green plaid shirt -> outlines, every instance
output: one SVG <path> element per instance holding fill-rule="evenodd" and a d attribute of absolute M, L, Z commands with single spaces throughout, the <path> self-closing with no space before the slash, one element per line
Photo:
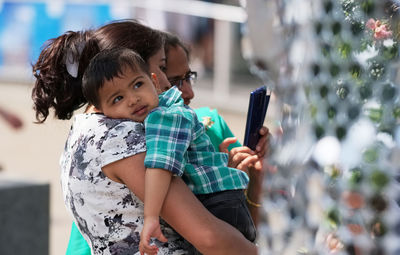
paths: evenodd
<path fill-rule="evenodd" d="M 199 122 L 194 111 L 184 104 L 179 90 L 175 87 L 159 95 L 159 106 L 151 112 L 145 120 L 145 130 L 147 151 L 144 165 L 148 168 L 157 168 L 169 170 L 174 174 L 182 177 L 191 190 L 196 194 L 205 194 L 228 190 L 245 189 L 248 183 L 248 178 L 247 174 L 234 168 L 227 167 L 228 157 L 227 153 L 216 152 L 209 138 L 206 134 L 203 124 Z"/>

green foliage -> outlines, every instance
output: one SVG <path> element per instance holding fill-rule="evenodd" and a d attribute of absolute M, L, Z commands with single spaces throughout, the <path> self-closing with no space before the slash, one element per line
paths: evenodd
<path fill-rule="evenodd" d="M 398 51 L 398 43 L 395 43 L 391 46 L 382 46 L 382 55 L 384 59 L 389 60 L 396 59 L 394 58 L 398 57 L 399 52 Z"/>
<path fill-rule="evenodd" d="M 373 0 L 362 0 L 360 5 L 361 9 L 365 14 L 369 15 L 373 13 L 375 9 L 375 1 Z"/>
<path fill-rule="evenodd" d="M 340 222 L 340 214 L 337 208 L 333 208 L 329 210 L 327 214 L 327 218 L 328 222 L 332 228 L 336 229 L 339 226 Z"/>
<path fill-rule="evenodd" d="M 362 184 L 361 183 L 363 179 L 363 172 L 361 168 L 357 167 L 350 170 L 350 172 L 351 174 L 349 180 L 350 185 L 353 189 L 360 186 L 358 185 Z"/>
<path fill-rule="evenodd" d="M 377 147 L 373 147 L 368 149 L 363 153 L 363 155 L 364 161 L 368 163 L 376 163 L 379 157 L 379 149 Z"/>
<path fill-rule="evenodd" d="M 386 186 L 389 182 L 389 178 L 386 173 L 380 170 L 381 169 L 377 169 L 373 171 L 370 176 L 370 180 L 373 187 L 378 191 L 380 191 L 386 187 Z"/>
<path fill-rule="evenodd" d="M 340 42 L 339 48 L 339 52 L 342 58 L 346 59 L 349 58 L 350 55 L 352 50 L 351 44 L 346 42 L 342 42 L 341 44 Z"/>

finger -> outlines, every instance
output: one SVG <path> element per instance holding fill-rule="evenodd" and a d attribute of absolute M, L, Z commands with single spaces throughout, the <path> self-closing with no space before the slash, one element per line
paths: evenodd
<path fill-rule="evenodd" d="M 247 163 L 243 164 L 242 165 L 243 160 L 244 160 L 249 157 L 255 156 L 257 156 L 252 154 L 246 153 L 235 153 L 237 154 L 233 155 L 228 163 L 229 168 L 230 167 L 233 167 L 243 171 L 247 172 L 246 166 L 247 168 Z"/>
<path fill-rule="evenodd" d="M 144 253 L 146 255 L 150 255 L 157 254 L 158 253 L 158 249 L 154 250 L 145 250 Z"/>
<path fill-rule="evenodd" d="M 140 249 L 140 254 L 142 255 L 157 254 L 158 250 L 159 249 L 152 250 L 143 248 L 142 246 Z"/>
<path fill-rule="evenodd" d="M 252 154 L 252 155 L 256 154 L 255 152 L 248 147 L 246 146 L 240 146 L 242 147 L 237 147 L 233 148 L 230 152 L 230 154 L 245 153 Z"/>
<path fill-rule="evenodd" d="M 250 155 L 248 156 L 240 162 L 241 163 L 237 165 L 239 166 L 237 167 L 246 168 L 246 169 L 256 163 L 259 158 L 257 155 Z"/>
<path fill-rule="evenodd" d="M 244 159 L 237 165 L 237 169 L 242 170 L 247 172 L 248 168 L 257 162 L 258 159 L 259 161 L 259 157 L 256 155 L 251 155 L 249 156 L 248 156 Z"/>
<path fill-rule="evenodd" d="M 139 245 L 139 250 L 141 255 L 150 254 L 157 254 L 158 250 L 158 247 L 154 245 L 146 245 L 142 242 L 140 242 Z"/>
<path fill-rule="evenodd" d="M 158 247 L 154 245 L 144 245 L 143 248 L 144 253 L 147 254 L 156 254 L 158 251 Z"/>
<path fill-rule="evenodd" d="M 261 151 L 265 151 L 265 148 L 268 136 L 269 136 L 269 131 L 267 127 L 263 126 L 259 131 L 259 132 L 260 137 L 258 142 L 255 150 L 259 155 Z"/>
<path fill-rule="evenodd" d="M 237 165 L 242 162 L 242 161 L 248 157 L 254 156 L 253 155 L 248 153 L 240 152 L 241 153 L 236 153 L 232 158 L 232 162 L 236 165 Z"/>
<path fill-rule="evenodd" d="M 263 158 L 259 158 L 259 160 L 258 160 L 254 163 L 253 164 L 253 169 L 255 169 L 257 171 L 263 171 L 263 164 L 264 166 L 263 162 L 264 162 Z"/>
<path fill-rule="evenodd" d="M 260 128 L 259 133 L 261 136 L 268 136 L 270 134 L 269 130 L 266 126 L 262 126 L 264 127 Z"/>
<path fill-rule="evenodd" d="M 261 155 L 259 156 L 264 156 L 265 152 L 265 149 L 267 145 L 268 136 L 268 132 L 266 135 L 262 136 L 259 140 L 257 144 L 256 149 L 257 154 Z"/>
<path fill-rule="evenodd" d="M 264 126 L 260 128 L 259 133 L 262 137 L 263 136 L 269 133 L 269 129 L 265 126 Z"/>
<path fill-rule="evenodd" d="M 257 151 L 257 155 L 261 158 L 262 158 L 266 155 L 267 149 L 266 144 L 267 146 L 267 142 L 264 146 L 261 145 L 259 149 L 261 150 Z"/>
<path fill-rule="evenodd" d="M 154 246 L 150 245 L 150 235 L 146 234 L 142 234 L 141 245 L 146 253 L 150 250 L 152 250 L 152 246 L 154 249 Z"/>
<path fill-rule="evenodd" d="M 155 236 L 159 241 L 163 242 L 167 242 L 168 241 L 166 237 L 163 235 L 161 231 L 159 231 L 159 233 Z"/>
<path fill-rule="evenodd" d="M 233 137 L 229 138 L 227 138 L 223 140 L 223 141 L 219 146 L 219 151 L 222 152 L 228 153 L 229 152 L 228 148 L 229 146 L 237 141 L 237 138 Z"/>

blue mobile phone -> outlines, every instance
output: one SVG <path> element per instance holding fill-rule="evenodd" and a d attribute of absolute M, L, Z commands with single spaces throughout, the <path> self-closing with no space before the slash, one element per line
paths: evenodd
<path fill-rule="evenodd" d="M 265 118 L 270 98 L 270 95 L 267 95 L 267 91 L 266 86 L 261 86 L 263 87 L 258 88 L 250 93 L 249 107 L 247 115 L 246 128 L 245 132 L 244 145 L 248 147 L 253 150 L 255 150 L 257 143 L 260 138 L 259 131 L 263 125 Z"/>

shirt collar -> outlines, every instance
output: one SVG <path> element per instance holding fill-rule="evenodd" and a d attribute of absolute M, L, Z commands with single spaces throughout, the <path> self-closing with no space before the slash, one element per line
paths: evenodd
<path fill-rule="evenodd" d="M 181 92 L 176 86 L 173 86 L 172 88 L 164 92 L 159 95 L 159 105 L 168 107 L 174 104 L 184 105 L 184 102 L 181 96 L 182 93 Z"/>

